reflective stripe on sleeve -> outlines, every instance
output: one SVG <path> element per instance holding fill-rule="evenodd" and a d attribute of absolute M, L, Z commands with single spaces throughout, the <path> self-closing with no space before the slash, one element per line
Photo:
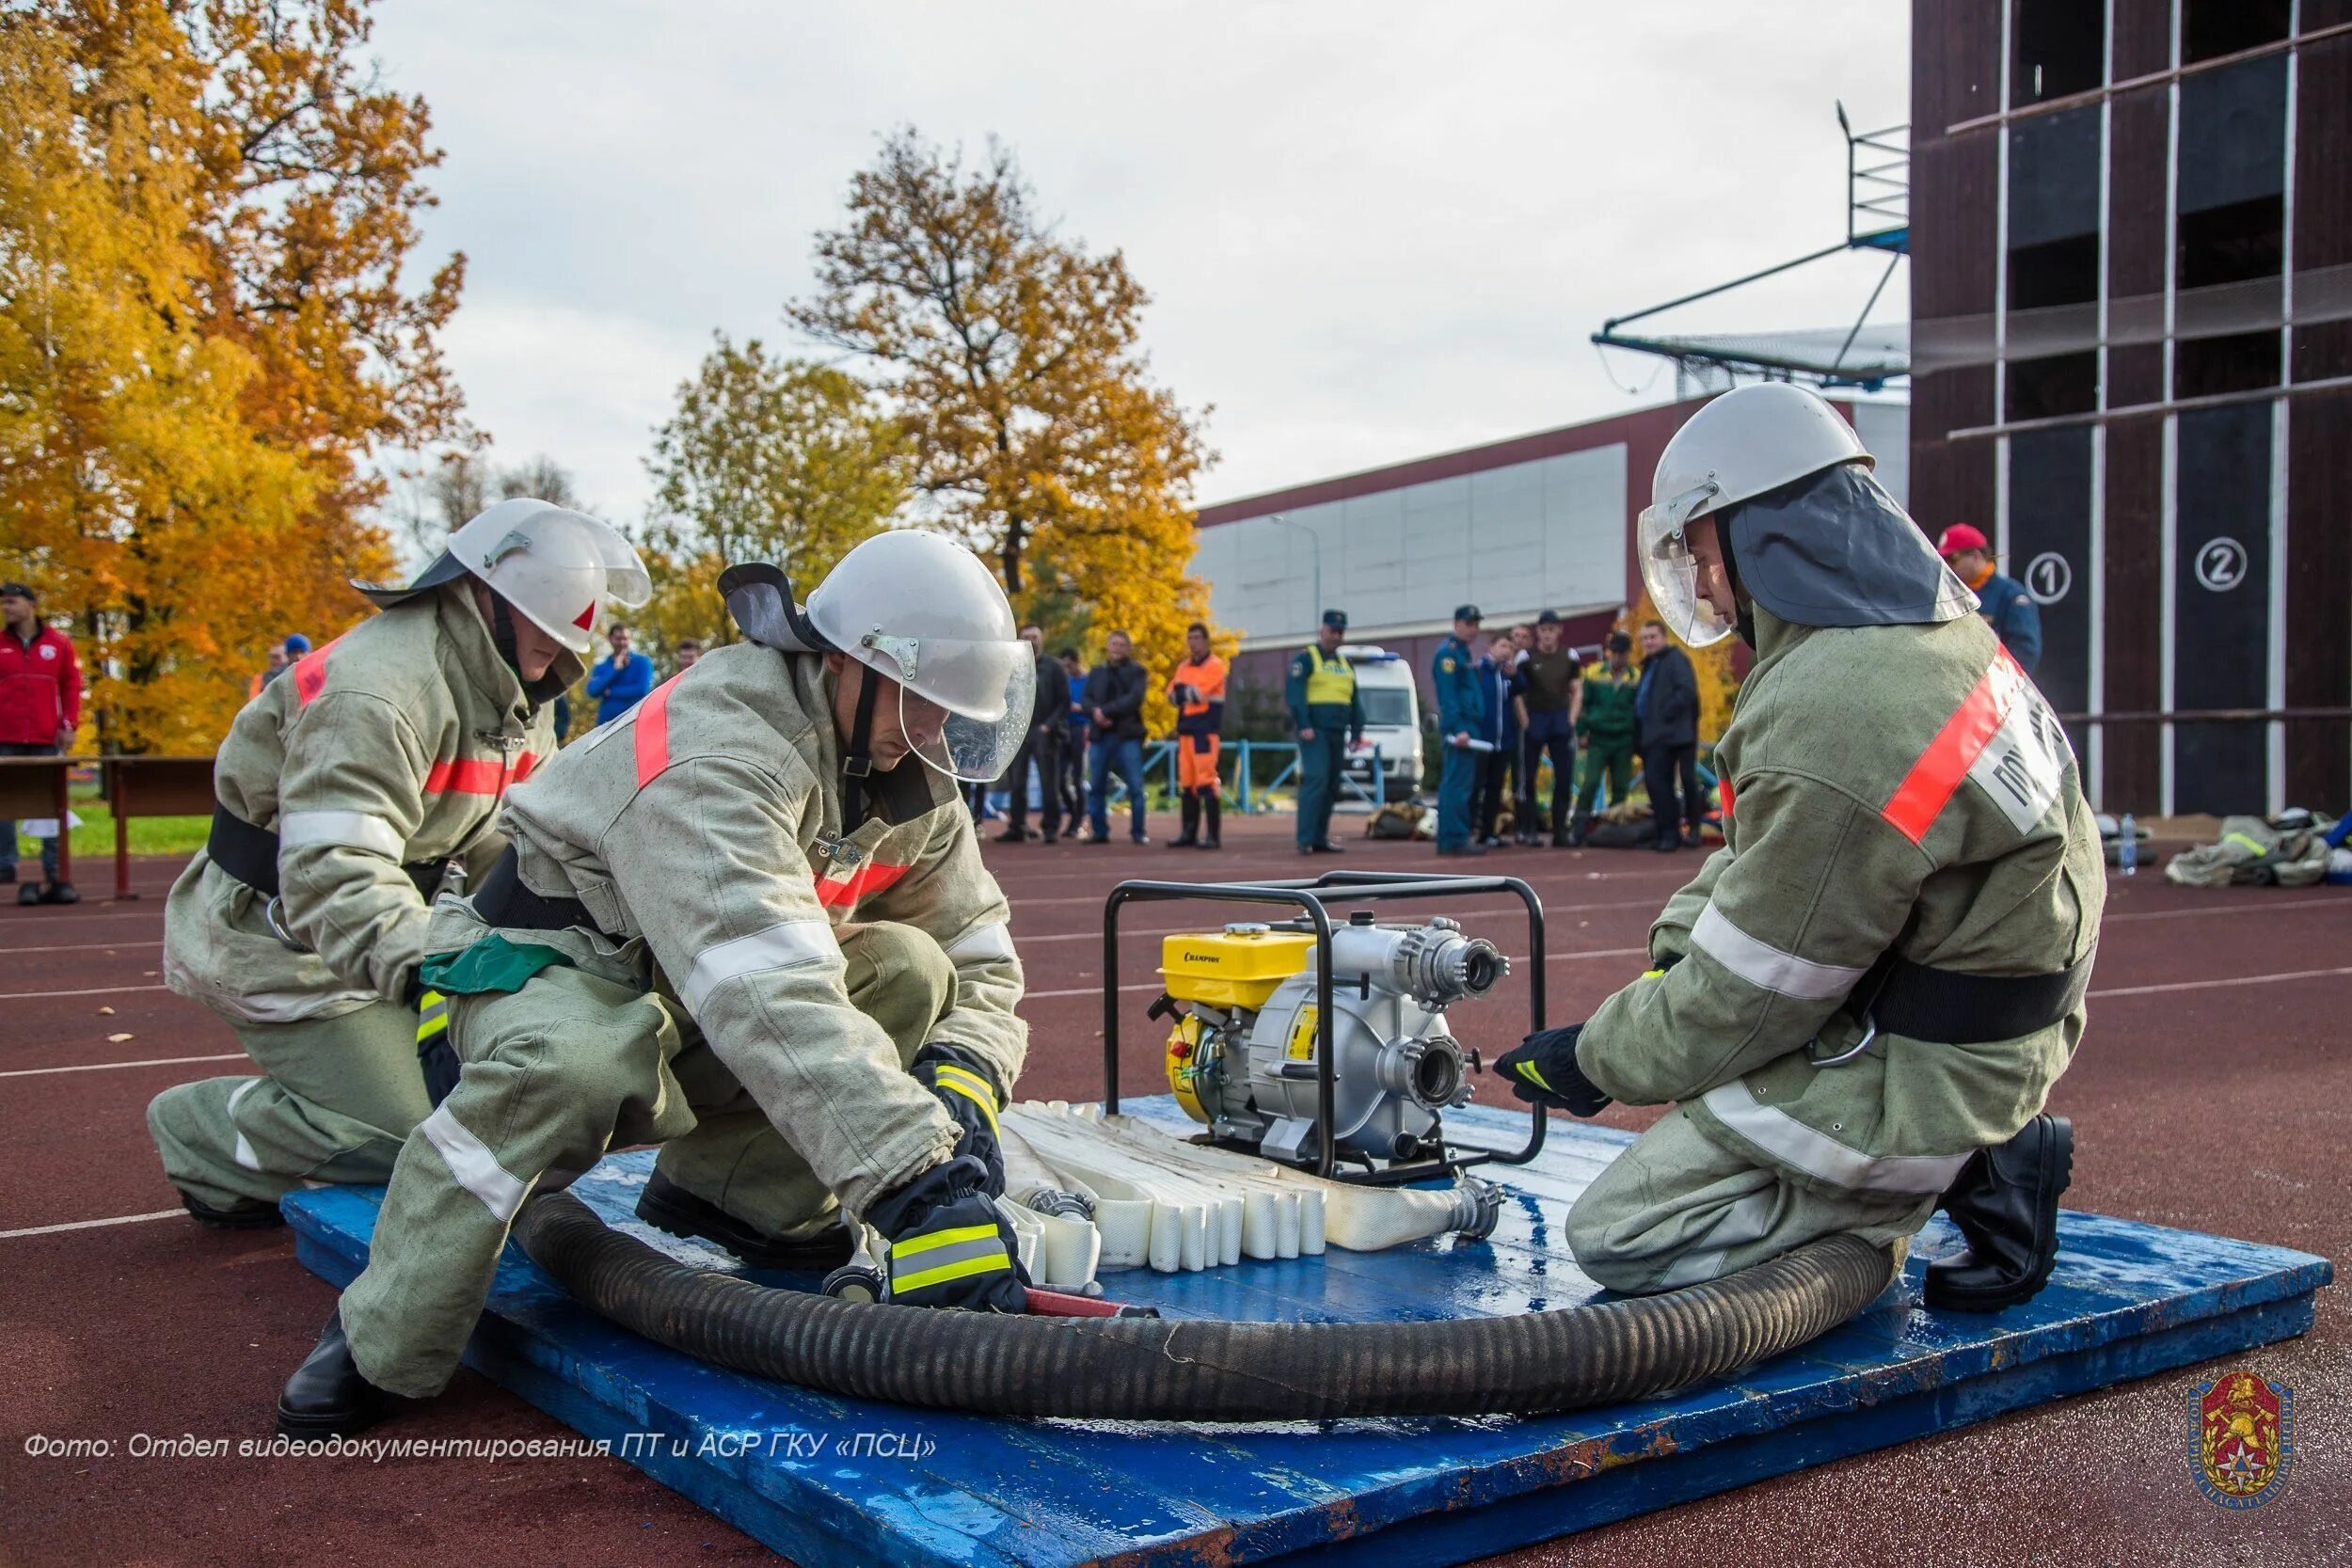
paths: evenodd
<path fill-rule="evenodd" d="M 1738 977 L 1765 990 L 1794 998 L 1820 1000 L 1844 996 L 1865 973 L 1864 967 L 1823 964 L 1784 952 L 1744 932 L 1710 902 L 1702 911 L 1691 930 L 1690 942 L 1695 950 L 1704 951 Z"/>
<path fill-rule="evenodd" d="M 839 967 L 842 961 L 839 948 L 828 924 L 820 919 L 780 923 L 755 933 L 707 947 L 697 955 L 678 995 L 690 1013 L 699 1016 L 705 1001 L 716 989 L 729 981 L 761 971 L 817 964 Z"/>
<path fill-rule="evenodd" d="M 1708 1092 L 1700 1102 L 1726 1128 L 1791 1168 L 1847 1190 L 1932 1196 L 1946 1191 L 1969 1156 L 1867 1155 L 1801 1121 L 1782 1110 L 1757 1101 L 1743 1080 L 1735 1080 Z"/>
<path fill-rule="evenodd" d="M 980 1109 L 993 1132 L 1001 1136 L 995 1095 L 990 1085 L 976 1073 L 951 1064 L 941 1064 L 934 1070 L 939 1087 L 960 1095 L 970 1101 Z"/>
<path fill-rule="evenodd" d="M 362 849 L 396 862 L 401 859 L 406 843 L 399 831 L 384 818 L 358 812 L 340 810 L 317 810 L 288 813 L 278 822 L 279 847 L 281 851 L 319 844 L 331 844 Z"/>
<path fill-rule="evenodd" d="M 235 1128 L 234 1114 L 240 1101 L 262 1081 L 259 1078 L 251 1078 L 243 1082 L 231 1094 L 228 1102 L 227 1111 L 234 1136 L 233 1159 L 240 1167 L 258 1172 L 262 1169 L 257 1154 L 243 1131 Z"/>
<path fill-rule="evenodd" d="M 642 788 L 654 781 L 670 764 L 667 708 L 672 689 L 677 677 L 674 676 L 658 687 L 632 710 L 634 752 L 638 785 Z"/>
<path fill-rule="evenodd" d="M 968 963 L 1014 960 L 1017 956 L 1008 925 L 1003 922 L 995 922 L 975 927 L 946 945 L 944 951 L 950 960 L 961 967 Z"/>
<path fill-rule="evenodd" d="M 511 1222 L 529 1190 L 530 1183 L 516 1179 L 502 1167 L 487 1147 L 455 1117 L 447 1100 L 417 1128 L 438 1152 L 457 1183 L 480 1201 L 501 1224 Z"/>

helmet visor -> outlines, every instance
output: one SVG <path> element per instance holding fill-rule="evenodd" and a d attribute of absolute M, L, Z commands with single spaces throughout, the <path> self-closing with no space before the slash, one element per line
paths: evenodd
<path fill-rule="evenodd" d="M 1718 491 L 1711 483 L 1644 510 L 1638 521 L 1638 552 L 1645 585 L 1661 622 L 1687 645 L 1700 648 L 1724 639 L 1733 628 L 1699 592 L 1697 562 L 1691 552 L 1686 529 L 1716 498 Z"/>
<path fill-rule="evenodd" d="M 878 635 L 867 638 L 859 652 L 869 663 L 899 681 L 899 727 L 908 748 L 932 768 L 962 783 L 992 783 L 1006 774 L 1031 726 L 1036 674 L 1034 657 L 1026 643 L 1017 641 L 902 640 Z"/>

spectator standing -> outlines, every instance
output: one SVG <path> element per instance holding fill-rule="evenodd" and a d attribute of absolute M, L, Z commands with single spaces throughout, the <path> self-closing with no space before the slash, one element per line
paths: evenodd
<path fill-rule="evenodd" d="M 1569 832 L 1570 844 L 1582 845 L 1605 778 L 1613 805 L 1622 800 L 1629 787 L 1636 745 L 1635 697 L 1640 677 L 1630 665 L 1631 639 L 1623 632 L 1613 632 L 1606 641 L 1604 658 L 1587 669 L 1581 683 L 1582 701 L 1579 729 L 1582 774 Z"/>
<path fill-rule="evenodd" d="M 998 837 L 999 842 L 1023 842 L 1030 836 L 1026 823 L 1028 773 L 1033 765 L 1037 775 L 1043 843 L 1057 843 L 1062 823 L 1062 772 L 1061 747 L 1071 699 L 1071 682 L 1062 663 L 1042 652 L 1043 633 L 1040 626 L 1022 626 L 1019 636 L 1029 645 L 1035 657 L 1036 678 L 1030 728 L 1009 771 L 1008 827 Z"/>
<path fill-rule="evenodd" d="M 587 695 L 597 700 L 597 721 L 599 726 L 629 711 L 650 692 L 656 683 L 651 658 L 632 653 L 633 632 L 627 624 L 615 624 L 608 633 L 611 655 L 596 663 L 586 683 Z"/>
<path fill-rule="evenodd" d="M 1361 742 L 1364 718 L 1354 669 L 1341 652 L 1348 621 L 1344 610 L 1325 610 L 1314 646 L 1300 651 L 1290 664 L 1286 683 L 1286 703 L 1299 746 L 1299 784 L 1296 807 L 1295 844 L 1299 854 L 1343 853 L 1329 838 L 1329 823 L 1348 748 Z"/>
<path fill-rule="evenodd" d="M 1948 526 L 1937 539 L 1936 549 L 1955 574 L 1977 594 L 1980 612 L 2012 657 L 2030 675 L 2038 664 L 2042 641 L 2038 605 L 2020 582 L 1997 571 L 1989 542 L 1979 529 L 1964 523 Z"/>
<path fill-rule="evenodd" d="M 1086 671 L 1074 647 L 1065 647 L 1058 656 L 1070 693 L 1062 739 L 1062 798 L 1064 816 L 1073 839 L 1088 815 L 1086 779 L 1091 724 L 1082 695 Z"/>
<path fill-rule="evenodd" d="M 1486 716 L 1481 736 L 1495 748 L 1481 755 L 1473 837 L 1490 849 L 1502 842 L 1493 831 L 1515 769 L 1514 757 L 1518 736 L 1515 666 L 1517 648 L 1513 633 L 1504 630 L 1491 637 L 1486 656 L 1477 665 Z"/>
<path fill-rule="evenodd" d="M 678 641 L 674 649 L 675 661 L 678 672 L 682 673 L 698 662 L 703 651 L 702 644 L 696 640 L 689 638 Z"/>
<path fill-rule="evenodd" d="M 1654 812 L 1655 848 L 1662 853 L 1697 844 L 1705 807 L 1699 792 L 1695 762 L 1699 705 L 1695 673 L 1686 654 L 1671 643 L 1662 623 L 1650 619 L 1640 627 L 1644 659 L 1634 699 L 1645 784 Z"/>
<path fill-rule="evenodd" d="M 1473 800 L 1480 774 L 1480 753 L 1475 745 L 1485 728 L 1485 708 L 1471 641 L 1478 634 L 1482 617 L 1477 606 L 1465 604 L 1454 610 L 1452 635 L 1440 642 L 1432 659 L 1432 677 L 1438 705 L 1441 754 L 1437 851 L 1441 857 L 1486 853 L 1485 847 L 1471 843 Z"/>
<path fill-rule="evenodd" d="M 266 651 L 264 668 L 255 675 L 248 689 L 248 698 L 259 695 L 265 688 L 285 673 L 301 657 L 311 650 L 309 638 L 294 632 Z"/>
<path fill-rule="evenodd" d="M 1126 633 L 1114 630 L 1106 641 L 1105 661 L 1088 673 L 1082 693 L 1092 731 L 1089 752 L 1091 844 L 1108 842 L 1108 786 L 1113 774 L 1126 786 L 1130 802 L 1132 842 L 1138 846 L 1149 844 L 1140 748 L 1146 732 L 1141 713 L 1149 680 L 1144 671 L 1132 657 L 1132 643 Z"/>
<path fill-rule="evenodd" d="M 79 724 L 83 686 L 76 652 L 68 638 L 40 619 L 36 594 L 24 583 L 0 583 L 0 756 L 46 756 L 62 754 L 70 749 Z M 44 840 L 41 851 L 42 883 L 24 882 L 17 896 L 19 904 L 72 904 L 79 901 L 73 886 L 58 876 L 57 838 Z M 16 881 L 17 822 L 0 820 L 0 846 L 6 848 L 5 882 Z M 56 822 L 56 833 L 70 832 L 70 820 Z"/>
<path fill-rule="evenodd" d="M 1573 648 L 1566 645 L 1559 615 L 1548 609 L 1539 615 L 1534 626 L 1535 646 L 1519 664 L 1524 714 L 1518 842 L 1531 845 L 1540 842 L 1535 815 L 1536 776 L 1545 756 L 1551 762 L 1553 782 L 1549 806 L 1552 847 L 1568 847 L 1568 809 L 1575 791 L 1576 730 L 1581 705 L 1581 668 Z"/>
<path fill-rule="evenodd" d="M 1206 626 L 1196 621 L 1186 630 L 1187 656 L 1168 682 L 1168 695 L 1178 711 L 1176 736 L 1183 831 L 1169 847 L 1221 848 L 1221 785 L 1219 757 L 1228 673 L 1226 661 L 1213 653 Z"/>

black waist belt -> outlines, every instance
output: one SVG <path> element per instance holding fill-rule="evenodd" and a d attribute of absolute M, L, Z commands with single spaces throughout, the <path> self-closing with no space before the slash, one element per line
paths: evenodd
<path fill-rule="evenodd" d="M 207 852 L 212 862 L 238 880 L 273 898 L 281 895 L 278 869 L 279 838 L 277 833 L 248 823 L 216 802 L 208 836 Z M 435 896 L 451 861 L 445 858 L 404 864 L 400 868 L 428 902 Z"/>
<path fill-rule="evenodd" d="M 580 900 L 567 896 L 546 896 L 532 892 L 519 878 L 517 851 L 510 845 L 469 898 L 478 915 L 490 927 L 553 931 L 579 927 L 603 934 L 602 929 Z"/>
<path fill-rule="evenodd" d="M 1867 1013 L 1880 1031 L 1920 1040 L 1958 1044 L 1984 1043 L 2022 1037 L 2061 1022 L 2085 997 L 2095 952 L 2065 971 L 2028 976 L 2006 976 L 1967 974 L 1934 968 L 1888 955 L 1872 967 L 1851 995 L 1850 1006 L 1867 999 Z"/>

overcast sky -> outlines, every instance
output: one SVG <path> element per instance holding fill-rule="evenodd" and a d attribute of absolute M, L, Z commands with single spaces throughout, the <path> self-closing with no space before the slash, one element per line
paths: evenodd
<path fill-rule="evenodd" d="M 1898 0 L 1642 4 L 1225 3 L 1077 5 L 914 0 L 848 7 L 381 0 L 374 49 L 391 84 L 427 98 L 446 157 L 425 233 L 429 259 L 464 249 L 469 286 L 445 342 L 475 419 L 506 462 L 546 451 L 579 472 L 586 497 L 625 522 L 645 507 L 648 436 L 717 330 L 791 343 L 780 308 L 807 288 L 812 234 L 836 221 L 847 182 L 894 124 L 977 149 L 992 133 L 1011 145 L 1061 234 L 1094 250 L 1120 248 L 1153 298 L 1144 325 L 1154 374 L 1207 420 L 1219 461 L 1198 487 L 1201 504 L 1669 400 L 1672 369 L 1587 342 L 1603 320 L 1832 243 L 1844 235 L 1844 153 L 1832 105 L 1840 97 L 1863 129 L 1907 119 L 1909 8 Z M 1845 256 L 1668 320 L 1693 330 L 1831 325 L 1851 320 L 1880 271 L 1867 257 Z M 1901 319 L 1908 306 L 1899 272 L 1873 319 Z"/>

